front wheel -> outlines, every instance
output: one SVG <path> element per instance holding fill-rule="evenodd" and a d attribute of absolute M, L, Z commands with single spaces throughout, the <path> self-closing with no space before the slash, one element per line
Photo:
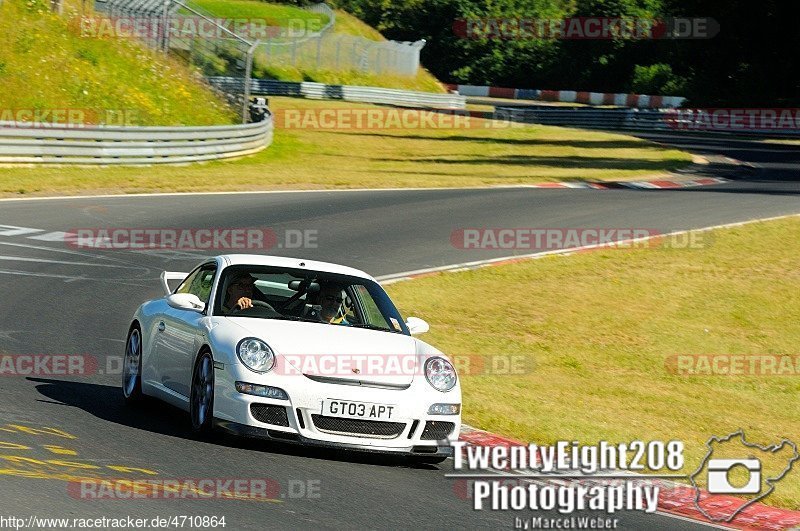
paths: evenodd
<path fill-rule="evenodd" d="M 129 332 L 126 344 L 126 348 L 123 369 L 122 388 L 125 401 L 129 404 L 133 404 L 141 401 L 143 396 L 141 386 L 142 346 L 141 335 L 141 331 L 138 324 L 134 324 Z"/>
<path fill-rule="evenodd" d="M 190 414 L 193 432 L 203 435 L 207 435 L 211 433 L 213 426 L 214 378 L 213 360 L 209 351 L 204 351 L 199 355 L 194 367 L 192 379 L 190 406 Z"/>

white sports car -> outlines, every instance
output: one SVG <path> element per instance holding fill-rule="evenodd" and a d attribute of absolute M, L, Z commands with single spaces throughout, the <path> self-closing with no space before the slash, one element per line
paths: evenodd
<path fill-rule="evenodd" d="M 440 462 L 452 453 L 448 442 L 458 438 L 461 421 L 461 391 L 456 371 L 446 356 L 430 345 L 412 336 L 429 330 L 424 320 L 410 317 L 405 321 L 380 285 L 364 272 L 344 266 L 301 259 L 250 255 L 222 255 L 203 263 L 189 274 L 165 272 L 160 276 L 167 296 L 144 303 L 135 313 L 127 338 L 122 390 L 126 400 L 133 403 L 147 394 L 189 411 L 193 430 L 206 434 L 216 427 L 239 435 L 333 447 L 406 454 L 427 462 Z M 169 280 L 183 280 L 173 292 Z"/>

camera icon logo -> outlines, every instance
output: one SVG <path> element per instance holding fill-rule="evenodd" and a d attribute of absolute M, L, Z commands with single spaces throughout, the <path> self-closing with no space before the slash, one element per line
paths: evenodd
<path fill-rule="evenodd" d="M 761 462 L 757 459 L 710 459 L 708 462 L 708 491 L 712 494 L 756 494 L 760 492 L 761 488 Z M 741 487 L 737 487 L 732 484 L 729 475 L 731 471 L 743 466 L 749 473 L 749 477 L 747 483 Z"/>
<path fill-rule="evenodd" d="M 776 489 L 776 484 L 792 471 L 795 462 L 800 461 L 800 451 L 795 443 L 786 439 L 782 439 L 776 443 L 765 445 L 750 442 L 746 439 L 744 431 L 740 429 L 726 436 L 711 436 L 706 443 L 707 453 L 694 473 L 689 476 L 694 492 L 694 505 L 705 518 L 713 522 L 731 522 L 745 509 L 770 495 Z M 715 495 L 729 495 L 722 504 L 715 503 Z M 700 486 L 701 478 L 708 480 L 704 491 Z M 743 458 L 727 458 L 740 455 L 748 456 Z"/>

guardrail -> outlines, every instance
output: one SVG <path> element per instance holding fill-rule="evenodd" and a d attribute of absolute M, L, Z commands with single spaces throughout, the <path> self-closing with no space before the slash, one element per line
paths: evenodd
<path fill-rule="evenodd" d="M 312 82 L 288 82 L 272 80 L 251 79 L 250 93 L 256 95 L 274 95 L 302 97 L 313 99 L 338 99 L 354 102 L 397 105 L 398 106 L 464 109 L 466 105 L 466 98 L 460 95 L 431 93 L 374 87 L 339 85 L 329 85 Z M 207 80 L 217 88 L 227 92 L 241 91 L 244 83 L 243 78 L 221 77 L 211 77 Z"/>
<path fill-rule="evenodd" d="M 766 128 L 746 127 L 742 124 L 737 126 L 721 124 L 716 128 L 712 122 L 710 126 L 692 119 L 684 110 L 570 108 L 536 107 L 496 107 L 494 119 L 523 123 L 598 129 L 691 133 L 721 133 L 766 136 L 800 136 L 800 128 Z"/>
<path fill-rule="evenodd" d="M 37 164 L 146 165 L 197 162 L 245 156 L 263 150 L 272 143 L 274 124 L 269 115 L 264 121 L 243 125 L 196 127 L 154 127 L 60 126 L 5 122 L 0 122 L 0 164 Z"/>
<path fill-rule="evenodd" d="M 590 105 L 610 105 L 634 108 L 678 108 L 686 99 L 682 97 L 616 93 L 601 93 L 584 91 L 556 90 L 522 89 L 487 86 L 464 85 L 448 84 L 449 89 L 468 97 L 483 97 L 528 100 L 553 101 L 571 103 L 582 103 Z"/>

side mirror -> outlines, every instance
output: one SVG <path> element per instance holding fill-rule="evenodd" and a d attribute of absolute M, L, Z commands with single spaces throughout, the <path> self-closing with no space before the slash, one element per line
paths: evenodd
<path fill-rule="evenodd" d="M 183 310 L 201 312 L 205 310 L 205 304 L 196 295 L 187 293 L 180 293 L 178 294 L 173 294 L 166 297 L 167 304 L 173 308 Z"/>
<path fill-rule="evenodd" d="M 430 327 L 428 323 L 420 318 L 414 317 L 407 317 L 406 324 L 412 336 L 413 335 L 419 335 L 429 331 Z"/>

